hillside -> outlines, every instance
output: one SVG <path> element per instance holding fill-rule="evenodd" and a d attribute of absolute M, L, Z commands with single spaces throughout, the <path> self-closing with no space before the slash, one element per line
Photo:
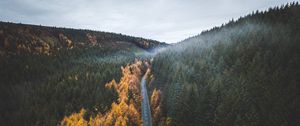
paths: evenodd
<path fill-rule="evenodd" d="M 65 28 L 61 28 L 49 27 L 33 25 L 17 24 L 13 23 L 0 22 L 0 50 L 2 55 L 5 52 L 19 53 L 22 52 L 29 52 L 39 54 L 50 54 L 58 50 L 62 49 L 85 48 L 91 47 L 108 48 L 112 48 L 124 50 L 129 50 L 139 48 L 149 51 L 154 48 L 160 46 L 167 45 L 157 41 L 146 39 L 129 36 L 120 34 L 106 32 L 102 32 L 87 30 L 80 30 Z"/>
<path fill-rule="evenodd" d="M 0 22 L 0 102 L 1 100 L 0 108 L 1 114 L 0 121 L 2 125 L 47 125 L 51 126 L 59 124 L 63 117 L 77 111 L 82 108 L 85 108 L 87 113 L 98 112 L 106 112 L 113 101 L 117 100 L 117 94 L 115 90 L 107 90 L 104 85 L 112 80 L 119 81 L 122 74 L 121 67 L 134 62 L 136 58 L 142 58 L 154 48 L 167 45 L 157 41 L 134 37 L 119 34 L 86 30 L 80 30 L 19 24 Z"/>
<path fill-rule="evenodd" d="M 300 6 L 298 2 L 294 2 L 278 7 L 274 7 L 264 11 L 255 11 L 248 15 L 213 28 L 175 44 L 169 45 L 157 41 L 112 33 L 87 30 L 80 30 L 0 22 L 0 124 L 7 126 L 23 125 L 28 126 L 80 125 L 87 126 L 100 125 L 109 126 L 130 125 L 134 126 L 146 124 L 157 126 L 287 126 L 300 126 L 300 119 L 300 23 Z"/>
<path fill-rule="evenodd" d="M 272 126 L 276 125 L 287 126 L 295 126 L 299 125 L 300 107 L 300 82 L 299 78 L 300 74 L 300 14 L 300 7 L 298 3 L 292 3 L 261 12 L 257 11 L 239 19 L 203 32 L 195 37 L 188 38 L 158 54 L 154 58 L 152 66 L 155 80 L 152 83 L 152 88 L 158 88 L 162 90 L 163 98 L 163 104 L 162 109 L 165 117 L 171 118 L 172 125 L 185 126 L 203 125 L 226 126 Z"/>

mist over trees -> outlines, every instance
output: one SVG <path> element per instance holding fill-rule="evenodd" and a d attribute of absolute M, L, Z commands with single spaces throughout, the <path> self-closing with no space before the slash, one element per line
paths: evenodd
<path fill-rule="evenodd" d="M 272 126 L 276 125 L 295 126 L 300 124 L 299 120 L 300 114 L 299 80 L 300 72 L 300 8 L 299 4 L 294 2 L 280 7 L 271 8 L 267 11 L 260 12 L 256 11 L 235 21 L 231 21 L 226 24 L 201 33 L 201 34 L 187 39 L 179 43 L 168 48 L 154 57 L 152 68 L 155 79 L 152 86 L 161 89 L 163 93 L 163 103 L 162 108 L 164 116 L 170 117 L 172 121 L 172 125 L 206 125 L 229 126 L 235 125 L 254 126 Z"/>
<path fill-rule="evenodd" d="M 103 113 L 109 110 L 111 103 L 117 99 L 117 95 L 115 91 L 106 89 L 104 84 L 114 79 L 118 82 L 122 74 L 120 70 L 121 66 L 133 63 L 135 59 L 144 53 L 161 44 L 166 45 L 156 41 L 117 34 L 113 33 L 99 32 L 87 30 L 79 30 L 71 29 L 9 23 L 0 22 L 0 99 L 1 103 L 0 106 L 1 116 L 0 121 L 2 125 L 47 125 L 51 126 L 56 125 L 66 116 L 78 111 L 83 107 L 88 115 L 96 111 Z"/>
<path fill-rule="evenodd" d="M 114 79 L 118 82 L 122 74 L 120 70 L 121 66 L 125 66 L 134 62 L 135 58 L 140 57 L 154 48 L 167 44 L 153 40 L 113 33 L 79 29 L 49 27 L 43 26 L 2 22 L 0 20 L 0 99 L 1 103 L 0 106 L 1 116 L 0 121 L 2 125 L 56 125 L 66 116 L 78 111 L 82 108 L 85 108 L 85 112 L 89 114 L 93 113 L 96 109 L 102 113 L 106 112 L 113 101 L 117 99 L 117 95 L 115 91 L 106 89 L 104 84 Z"/>
<path fill-rule="evenodd" d="M 71 125 L 142 125 L 141 112 L 141 99 L 139 86 L 142 76 L 146 72 L 149 91 L 149 95 L 153 125 L 166 126 L 196 126 L 200 125 L 207 126 L 296 126 L 300 125 L 300 84 L 300 6 L 297 1 L 282 6 L 271 8 L 266 11 L 255 11 L 250 14 L 222 25 L 203 32 L 196 36 L 188 38 L 176 44 L 167 46 L 167 44 L 156 41 L 113 33 L 29 25 L 0 22 L 0 125 L 24 125 L 37 126 Z"/>

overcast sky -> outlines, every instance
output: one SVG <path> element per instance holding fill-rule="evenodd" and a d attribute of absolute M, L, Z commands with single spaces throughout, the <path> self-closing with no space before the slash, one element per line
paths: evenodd
<path fill-rule="evenodd" d="M 65 27 L 88 29 L 120 33 L 134 36 L 148 38 L 170 43 L 177 42 L 191 36 L 199 34 L 203 30 L 209 29 L 215 26 L 218 26 L 232 19 L 236 19 L 241 16 L 248 14 L 255 10 L 264 10 L 274 6 L 283 4 L 296 0 L 0 0 L 0 20 L 20 23 L 25 23 L 41 25 Z"/>

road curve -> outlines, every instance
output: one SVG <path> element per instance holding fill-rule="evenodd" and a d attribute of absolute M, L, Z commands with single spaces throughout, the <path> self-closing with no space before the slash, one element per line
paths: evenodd
<path fill-rule="evenodd" d="M 142 79 L 141 82 L 141 86 L 142 102 L 142 114 L 143 126 L 152 126 L 151 112 L 149 102 L 147 90 L 146 85 L 146 75 L 148 74 L 145 74 Z"/>

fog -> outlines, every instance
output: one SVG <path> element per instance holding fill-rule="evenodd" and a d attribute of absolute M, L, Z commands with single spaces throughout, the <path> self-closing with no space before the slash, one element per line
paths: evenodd
<path fill-rule="evenodd" d="M 222 24 L 231 19 L 235 19 L 256 10 L 265 10 L 272 6 L 276 6 L 293 1 L 291 0 L 254 0 L 250 1 L 232 0 L 213 0 L 209 1 L 201 0 L 191 0 L 187 1 L 175 0 L 131 0 L 129 1 L 115 0 L 36 0 L 0 0 L 0 20 L 20 23 L 18 22 L 25 23 L 52 26 L 66 27 L 87 29 L 112 32 L 121 33 L 134 36 L 147 38 L 169 43 L 174 43 L 182 40 L 188 37 L 196 35 L 203 31 Z"/>

